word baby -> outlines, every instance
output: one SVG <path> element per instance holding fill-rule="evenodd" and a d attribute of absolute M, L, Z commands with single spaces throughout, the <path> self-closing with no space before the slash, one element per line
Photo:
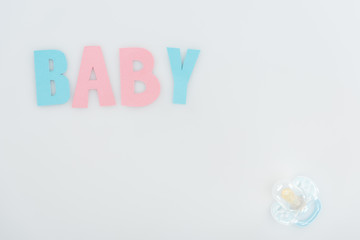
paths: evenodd
<path fill-rule="evenodd" d="M 157 99 L 160 93 L 160 83 L 153 73 L 154 59 L 151 53 L 145 49 L 141 48 L 120 48 L 120 68 L 121 104 L 127 106 L 137 107 L 149 105 Z M 70 97 L 70 88 L 69 81 L 64 74 L 67 69 L 67 62 L 64 53 L 58 50 L 43 50 L 39 51 L 34 51 L 37 103 L 39 106 L 60 104 L 66 103 Z M 85 46 L 83 53 L 78 78 L 72 105 L 73 108 L 88 108 L 88 94 L 89 90 L 96 90 L 98 94 L 99 102 L 101 106 L 108 106 L 116 104 L 107 72 L 103 55 L 100 46 Z M 173 99 L 173 103 L 178 104 L 185 104 L 189 80 L 200 52 L 201 51 L 189 49 L 183 62 L 182 61 L 179 48 L 167 48 L 171 68 L 174 82 Z M 135 81 L 142 81 L 145 85 L 145 90 L 140 93 L 135 93 Z M 136 60 L 142 63 L 142 68 L 135 72 L 133 64 Z M 89 80 L 93 70 L 96 75 L 96 80 Z M 56 91 L 52 94 L 52 85 L 56 85 Z"/>

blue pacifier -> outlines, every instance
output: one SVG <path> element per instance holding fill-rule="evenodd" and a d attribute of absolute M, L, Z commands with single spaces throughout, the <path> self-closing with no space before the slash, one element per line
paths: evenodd
<path fill-rule="evenodd" d="M 275 185 L 272 193 L 275 200 L 271 208 L 271 212 L 274 219 L 281 224 L 290 225 L 294 224 L 298 226 L 306 226 L 312 222 L 316 218 L 318 214 L 321 209 L 321 204 L 318 198 L 319 192 L 316 186 L 310 178 L 304 177 L 299 176 L 289 182 L 280 182 Z"/>

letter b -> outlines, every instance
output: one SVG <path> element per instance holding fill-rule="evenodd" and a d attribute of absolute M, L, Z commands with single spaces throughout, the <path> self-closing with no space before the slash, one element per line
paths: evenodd
<path fill-rule="evenodd" d="M 35 69 L 36 85 L 37 103 L 39 106 L 61 104 L 65 103 L 69 100 L 70 96 L 70 88 L 68 79 L 63 75 L 67 69 L 67 62 L 64 53 L 58 50 L 42 50 L 40 51 L 34 51 Z M 52 95 L 51 88 L 51 82 L 52 80 L 55 84 L 56 89 L 55 94 Z M 53 69 L 50 69 L 50 59 L 53 63 Z"/>

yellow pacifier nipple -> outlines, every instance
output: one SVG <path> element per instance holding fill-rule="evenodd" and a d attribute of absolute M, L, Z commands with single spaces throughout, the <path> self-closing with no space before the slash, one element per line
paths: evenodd
<path fill-rule="evenodd" d="M 303 203 L 302 198 L 298 196 L 289 188 L 284 188 L 281 192 L 281 197 L 290 205 L 291 209 L 297 209 L 301 207 Z"/>

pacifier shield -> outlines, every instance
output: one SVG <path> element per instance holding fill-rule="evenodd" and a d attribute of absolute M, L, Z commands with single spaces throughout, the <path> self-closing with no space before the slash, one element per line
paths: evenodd
<path fill-rule="evenodd" d="M 318 214 L 321 209 L 321 204 L 318 198 L 319 193 L 318 189 L 311 179 L 305 177 L 299 176 L 290 181 L 286 181 L 280 182 L 274 185 L 272 193 L 275 200 L 271 208 L 271 213 L 274 219 L 281 224 L 290 225 L 294 224 L 298 226 L 306 226 L 312 222 L 316 218 Z"/>

